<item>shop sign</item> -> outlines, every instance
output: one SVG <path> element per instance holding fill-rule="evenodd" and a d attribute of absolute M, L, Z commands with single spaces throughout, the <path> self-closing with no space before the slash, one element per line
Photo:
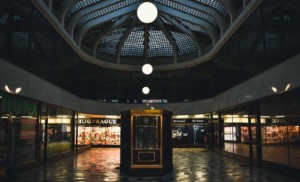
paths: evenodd
<path fill-rule="evenodd" d="M 175 123 L 206 123 L 209 121 L 206 119 L 173 119 L 172 122 Z"/>
<path fill-rule="evenodd" d="M 203 119 L 192 119 L 191 122 L 194 123 L 205 123 L 205 120 Z"/>
<path fill-rule="evenodd" d="M 276 124 L 281 123 L 285 123 L 285 119 L 279 118 L 273 118 L 275 119 L 271 119 L 271 123 Z"/>
<path fill-rule="evenodd" d="M 6 94 L 3 94 L 2 108 L 2 112 L 11 113 L 14 115 L 35 116 L 37 115 L 37 104 L 17 97 Z"/>
<path fill-rule="evenodd" d="M 172 122 L 175 123 L 186 123 L 186 120 L 182 119 L 173 119 Z"/>
<path fill-rule="evenodd" d="M 78 119 L 78 124 L 83 125 L 114 125 L 119 124 L 122 122 L 118 119 L 114 119 L 104 118 L 86 118 L 82 119 Z"/>

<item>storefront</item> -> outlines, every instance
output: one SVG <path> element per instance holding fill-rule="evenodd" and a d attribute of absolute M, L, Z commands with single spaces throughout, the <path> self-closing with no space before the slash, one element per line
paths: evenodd
<path fill-rule="evenodd" d="M 300 169 L 299 151 L 300 147 L 300 105 L 298 100 L 299 96 L 299 90 L 295 90 L 289 92 L 271 96 L 252 103 L 230 109 L 229 110 L 221 111 L 224 122 L 224 138 L 225 144 L 224 151 L 249 159 L 250 163 L 255 163 L 267 166 L 271 168 L 275 168 L 279 166 L 289 170 Z"/>
<path fill-rule="evenodd" d="M 73 150 L 72 146 L 73 142 L 72 135 L 72 131 L 73 111 L 32 100 L 15 95 L 0 92 L 0 113 L 1 117 L 0 122 L 0 176 L 3 175 L 9 171 L 13 171 L 18 169 L 27 168 L 28 165 L 37 165 L 46 162 L 48 158 L 54 157 L 64 153 L 71 152 Z"/>
<path fill-rule="evenodd" d="M 176 147 L 198 147 L 202 146 L 206 143 L 207 137 L 207 135 L 208 119 L 173 119 L 172 122 L 172 132 L 173 146 Z"/>
<path fill-rule="evenodd" d="M 4 93 L 0 93 L 1 99 L 1 103 L 0 136 L 0 169 L 1 173 L 5 172 L 7 168 L 30 162 L 36 161 L 37 159 L 36 149 L 37 149 L 36 141 L 37 133 L 37 123 L 38 125 L 37 113 L 38 103 L 33 101 L 27 100 L 17 97 L 12 96 Z"/>
<path fill-rule="evenodd" d="M 41 157 L 46 157 L 55 155 L 60 153 L 72 151 L 72 129 L 73 111 L 65 109 L 52 106 L 45 106 L 47 108 L 47 112 L 45 108 L 45 113 L 41 113 L 40 127 L 41 133 L 41 149 L 40 151 Z M 46 152 L 43 148 L 47 148 Z"/>
<path fill-rule="evenodd" d="M 77 143 L 78 147 L 91 145 L 92 146 L 120 146 L 120 135 L 121 129 L 120 125 L 121 123 L 121 119 L 119 118 L 107 118 L 104 116 L 94 116 L 94 118 L 78 118 L 77 123 L 78 132 L 77 136 Z"/>

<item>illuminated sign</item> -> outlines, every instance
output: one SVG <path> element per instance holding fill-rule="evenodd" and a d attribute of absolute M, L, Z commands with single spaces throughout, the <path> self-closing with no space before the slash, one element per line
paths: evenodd
<path fill-rule="evenodd" d="M 172 122 L 175 123 L 208 123 L 208 119 L 173 119 Z"/>
<path fill-rule="evenodd" d="M 147 99 L 141 101 L 143 102 L 141 103 L 154 104 L 168 103 L 168 100 L 166 99 L 150 99 L 146 100 Z"/>
<path fill-rule="evenodd" d="M 121 120 L 119 119 L 102 118 L 101 118 L 86 118 L 82 119 L 78 119 L 78 124 L 83 125 L 113 125 L 120 124 L 121 122 Z"/>

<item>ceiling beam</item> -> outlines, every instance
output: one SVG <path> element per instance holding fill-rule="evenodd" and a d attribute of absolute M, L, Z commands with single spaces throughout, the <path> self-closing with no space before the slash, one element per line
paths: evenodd
<path fill-rule="evenodd" d="M 76 28 L 76 25 L 80 19 L 82 17 L 89 14 L 94 13 L 94 12 L 99 10 L 113 5 L 120 2 L 120 0 L 111 0 L 107 1 L 103 1 L 99 2 L 98 3 L 91 6 L 87 6 L 87 7 L 81 9 L 74 14 L 70 19 L 68 24 L 67 25 L 67 30 L 70 34 L 72 38 L 73 37 L 75 26 Z"/>
<path fill-rule="evenodd" d="M 160 18 L 161 17 L 157 17 L 156 21 L 158 25 L 168 40 L 172 47 L 174 59 L 174 64 L 176 64 L 178 59 L 178 49 L 177 45 L 174 40 L 171 34 L 166 28 L 163 24 Z"/>
<path fill-rule="evenodd" d="M 137 16 L 135 16 L 132 22 L 127 29 L 121 38 L 117 46 L 116 61 L 117 64 L 120 64 L 121 51 L 124 45 L 124 44 L 128 37 L 131 33 L 134 27 L 137 23 Z"/>
<path fill-rule="evenodd" d="M 62 25 L 63 28 L 64 25 L 65 17 L 67 13 L 73 4 L 74 4 L 80 0 L 65 0 L 59 8 L 57 12 L 57 15 L 58 19 Z"/>
<path fill-rule="evenodd" d="M 119 9 L 112 12 L 96 18 L 87 22 L 80 27 L 75 37 L 75 41 L 78 43 L 79 47 L 81 46 L 81 42 L 84 35 L 87 32 L 93 28 L 102 24 L 109 21 L 113 20 L 113 19 L 121 17 L 131 13 L 135 12 L 139 5 L 139 3 L 135 3 L 123 8 Z"/>
<path fill-rule="evenodd" d="M 150 35 L 149 30 L 149 24 L 145 23 L 147 24 L 144 24 L 144 59 L 145 57 L 144 62 L 145 60 L 144 64 L 150 63 L 149 62 L 149 33 Z"/>
<path fill-rule="evenodd" d="M 48 3 L 49 10 L 52 11 L 53 0 L 49 0 Z"/>
<path fill-rule="evenodd" d="M 127 22 L 128 22 L 129 18 L 130 20 L 133 14 L 128 14 L 124 16 L 123 16 L 119 19 L 116 20 L 109 26 L 102 31 L 100 33 L 95 39 L 95 40 L 92 47 L 93 53 L 93 57 L 96 57 L 97 48 L 103 37 L 114 30 L 115 29 L 122 26 Z"/>
<path fill-rule="evenodd" d="M 237 16 L 237 10 L 235 6 L 234 5 L 232 0 L 220 0 L 220 1 L 226 8 L 229 14 L 231 23 L 234 21 Z"/>
<path fill-rule="evenodd" d="M 226 20 L 222 14 L 214 8 L 213 7 L 202 4 L 199 3 L 194 1 L 188 0 L 183 1 L 181 0 L 172 0 L 175 2 L 183 5 L 188 7 L 199 11 L 205 14 L 207 14 L 213 17 L 216 21 L 220 29 L 221 34 L 223 34 L 226 30 L 227 24 Z"/>
<path fill-rule="evenodd" d="M 202 19 L 194 16 L 187 13 L 185 13 L 179 10 L 174 9 L 165 5 L 159 4 L 160 3 L 155 3 L 155 4 L 158 9 L 159 13 L 162 13 L 170 15 L 174 17 L 179 17 L 184 20 L 197 25 L 201 27 L 208 32 L 209 36 L 212 38 L 213 46 L 217 41 L 218 37 L 216 29 L 213 25 L 205 20 Z"/>
<path fill-rule="evenodd" d="M 202 56 L 201 55 L 201 46 L 198 40 L 198 39 L 191 30 L 187 28 L 176 20 L 175 18 L 169 16 L 169 15 L 162 13 L 160 13 L 160 15 L 172 24 L 178 29 L 184 33 L 190 36 L 194 43 L 198 51 L 198 57 Z"/>

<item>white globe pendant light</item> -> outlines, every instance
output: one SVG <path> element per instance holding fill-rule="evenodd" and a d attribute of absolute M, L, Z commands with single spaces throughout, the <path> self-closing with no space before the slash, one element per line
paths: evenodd
<path fill-rule="evenodd" d="M 149 87 L 145 86 L 146 87 L 143 87 L 142 91 L 145 95 L 149 93 L 150 91 Z"/>
<path fill-rule="evenodd" d="M 151 64 L 144 64 L 142 68 L 142 72 L 147 75 L 151 74 L 153 70 L 153 68 Z"/>
<path fill-rule="evenodd" d="M 144 23 L 150 23 L 154 21 L 157 17 L 158 13 L 158 11 L 156 7 L 153 3 L 147 2 L 142 3 L 138 8 L 137 11 L 137 15 L 140 21 L 142 21 Z"/>

